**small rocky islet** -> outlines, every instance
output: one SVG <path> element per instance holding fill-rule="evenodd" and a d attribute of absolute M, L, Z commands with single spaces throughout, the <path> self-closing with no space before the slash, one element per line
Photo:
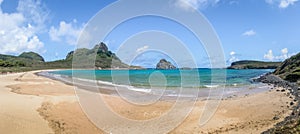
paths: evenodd
<path fill-rule="evenodd" d="M 158 63 L 157 62 L 156 69 L 161 70 L 166 70 L 177 69 L 173 64 L 165 59 L 161 59 Z"/>

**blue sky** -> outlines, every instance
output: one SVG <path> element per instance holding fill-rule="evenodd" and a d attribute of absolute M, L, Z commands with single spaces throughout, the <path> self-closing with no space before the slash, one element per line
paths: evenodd
<path fill-rule="evenodd" d="M 218 35 L 223 47 L 227 63 L 228 65 L 233 61 L 249 59 L 253 60 L 276 61 L 281 61 L 300 51 L 300 2 L 297 0 L 170 0 L 170 4 L 175 6 L 180 10 L 191 12 L 193 7 L 204 15 L 211 24 Z M 0 54 L 8 54 L 17 55 L 24 51 L 32 51 L 40 53 L 47 61 L 50 61 L 64 58 L 68 52 L 74 50 L 76 46 L 76 41 L 85 25 L 97 12 L 115 1 L 105 0 L 49 0 L 45 1 L 37 0 L 0 0 L 1 7 L 0 14 Z M 174 35 L 188 46 L 199 67 L 207 67 L 207 56 L 204 49 L 199 44 L 193 36 L 190 36 L 190 32 L 178 24 L 166 19 L 152 16 L 144 16 L 123 23 L 113 30 L 109 36 L 104 41 L 113 52 L 116 52 L 121 44 L 123 42 L 131 36 L 137 33 L 149 30 L 163 31 Z M 156 53 L 145 53 L 132 62 L 136 65 L 140 65 L 148 67 L 153 67 L 155 62 L 167 55 Z M 121 14 L 123 11 L 115 11 Z M 143 49 L 147 49 L 146 45 Z"/>

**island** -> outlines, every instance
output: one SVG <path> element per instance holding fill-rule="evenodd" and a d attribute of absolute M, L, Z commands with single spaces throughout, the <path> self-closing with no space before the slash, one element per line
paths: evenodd
<path fill-rule="evenodd" d="M 158 64 L 157 62 L 156 69 L 161 70 L 165 70 L 176 69 L 176 67 L 170 62 L 165 59 L 161 59 L 159 62 Z"/>

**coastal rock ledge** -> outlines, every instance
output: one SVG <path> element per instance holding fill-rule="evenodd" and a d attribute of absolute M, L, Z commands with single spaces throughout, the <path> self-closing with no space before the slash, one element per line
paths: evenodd
<path fill-rule="evenodd" d="M 176 67 L 170 62 L 165 59 L 161 59 L 159 62 L 158 64 L 157 62 L 156 69 L 165 70 L 172 69 L 176 69 Z"/>

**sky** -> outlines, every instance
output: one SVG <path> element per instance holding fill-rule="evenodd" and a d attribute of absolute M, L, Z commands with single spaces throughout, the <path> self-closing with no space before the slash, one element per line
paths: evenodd
<path fill-rule="evenodd" d="M 188 14 L 195 11 L 203 14 L 218 36 L 223 48 L 226 64 L 240 60 L 282 61 L 300 51 L 300 2 L 297 0 L 168 0 L 170 5 L 179 10 Z M 0 0 L 0 54 L 18 55 L 25 51 L 33 51 L 42 55 L 46 61 L 51 61 L 60 59 L 64 59 L 68 52 L 76 49 L 78 39 L 89 22 L 98 12 L 116 1 L 108 0 L 39 0 Z M 134 35 L 149 31 L 160 31 L 172 35 L 185 44 L 199 67 L 209 67 L 209 61 L 204 47 L 190 31 L 180 24 L 168 19 L 155 16 L 144 16 L 134 18 L 119 24 L 103 41 L 108 45 L 109 49 L 118 54 L 119 48 L 127 42 L 137 41 Z M 151 51 L 151 44 L 143 45 L 135 50 L 138 52 L 146 52 L 139 55 L 130 61 L 120 55 L 122 60 L 131 64 L 147 67 L 154 67 L 157 61 L 162 58 L 166 58 L 176 64 L 181 64 L 167 54 L 161 53 L 158 51 Z M 174 40 L 170 38 L 169 40 L 161 40 L 161 44 L 168 48 L 172 49 L 172 44 L 176 44 Z M 123 11 L 116 9 L 115 13 L 122 15 Z M 186 55 L 186 54 L 178 52 L 178 54 Z M 128 7 L 129 9 L 136 7 Z"/>

